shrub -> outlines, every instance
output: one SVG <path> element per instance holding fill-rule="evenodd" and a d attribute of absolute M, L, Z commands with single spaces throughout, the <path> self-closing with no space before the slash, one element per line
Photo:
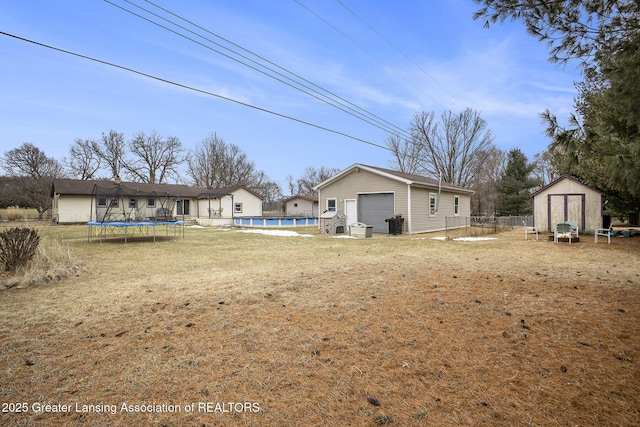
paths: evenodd
<path fill-rule="evenodd" d="M 0 264 L 3 264 L 5 271 L 14 271 L 19 267 L 28 263 L 35 255 L 40 241 L 40 237 L 37 230 L 23 227 L 15 227 L 0 232 Z"/>

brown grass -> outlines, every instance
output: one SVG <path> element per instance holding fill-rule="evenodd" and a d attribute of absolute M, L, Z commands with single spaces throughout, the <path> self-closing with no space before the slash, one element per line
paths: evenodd
<path fill-rule="evenodd" d="M 261 426 L 342 425 L 488 426 L 634 426 L 640 418 L 639 394 L 640 328 L 639 266 L 640 239 L 633 238 L 595 245 L 591 235 L 574 245 L 524 240 L 520 231 L 496 235 L 499 240 L 479 242 L 434 241 L 429 236 L 377 236 L 365 240 L 333 239 L 315 234 L 314 238 L 273 237 L 210 229 L 187 229 L 185 239 L 162 238 L 155 244 L 145 237 L 87 243 L 87 227 L 56 226 L 41 229 L 48 239 L 63 241 L 83 263 L 83 272 L 59 282 L 0 292 L 1 402 L 27 402 L 28 413 L 0 413 L 0 425 L 180 426 L 184 425 Z M 181 413 L 122 412 L 122 403 L 180 405 Z M 254 412 L 198 412 L 198 403 L 246 402 Z M 116 413 L 76 412 L 75 405 L 117 405 Z M 63 413 L 31 411 L 38 402 L 73 406 Z M 195 413 L 185 413 L 184 407 L 195 402 Z"/>

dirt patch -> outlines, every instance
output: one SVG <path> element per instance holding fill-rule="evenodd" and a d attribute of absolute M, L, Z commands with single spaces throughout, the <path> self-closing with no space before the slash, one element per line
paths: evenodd
<path fill-rule="evenodd" d="M 0 424 L 39 425 L 279 425 L 490 425 L 494 426 L 603 425 L 634 425 L 640 417 L 637 399 L 640 381 L 640 271 L 640 239 L 619 239 L 608 245 L 585 240 L 573 245 L 524 240 L 518 232 L 502 234 L 494 241 L 466 242 L 419 240 L 414 236 L 380 236 L 370 239 L 292 238 L 210 230 L 187 230 L 186 238 L 177 241 L 88 244 L 73 227 L 66 238 L 82 256 L 85 271 L 60 283 L 1 292 L 0 360 L 4 369 L 0 375 L 2 402 L 28 403 L 26 413 L 1 413 Z M 45 231 L 60 234 L 60 227 Z"/>

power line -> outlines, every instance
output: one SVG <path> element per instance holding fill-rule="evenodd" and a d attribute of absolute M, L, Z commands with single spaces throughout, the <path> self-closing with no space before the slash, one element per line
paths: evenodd
<path fill-rule="evenodd" d="M 256 65 L 269 71 L 267 72 L 205 44 L 177 31 L 108 0 L 103 1 L 130 14 L 199 45 L 247 67 L 316 99 L 355 117 L 390 134 L 396 135 L 404 132 L 404 138 L 410 138 L 409 134 L 402 129 L 357 106 L 359 110 L 364 111 L 368 116 L 330 97 L 271 68 L 233 50 L 172 21 L 127 0 L 125 2 L 147 13 L 173 25 L 206 41 L 222 48 Z M 179 16 L 148 1 L 146 2 L 197 27 L 202 28 Z M 246 49 L 241 48 L 245 51 L 264 60 L 263 58 Z M 313 85 L 325 91 L 334 95 L 317 85 Z M 291 74 L 287 69 L 277 67 Z M 204 30 L 217 37 L 217 34 Z M 305 89 L 310 90 L 318 95 L 311 93 Z M 268 73 L 270 72 L 276 74 L 276 76 Z M 289 80 L 292 84 L 282 79 Z"/>
<path fill-rule="evenodd" d="M 393 43 L 389 40 L 371 25 L 361 17 L 357 13 L 347 6 L 340 0 L 335 1 L 359 20 L 388 44 L 401 55 L 411 63 L 419 70 L 428 77 L 435 83 L 442 87 L 442 85 L 432 76 L 418 64 L 407 55 L 399 48 Z M 459 102 L 457 98 L 451 93 L 452 98 Z"/>
<path fill-rule="evenodd" d="M 35 45 L 66 54 L 112 67 L 142 76 L 151 79 L 187 90 L 214 97 L 279 117 L 299 123 L 338 135 L 379 148 L 389 151 L 392 151 L 388 147 L 365 140 L 345 133 L 290 116 L 264 108 L 255 106 L 238 100 L 220 95 L 212 92 L 197 88 L 153 75 L 124 66 L 96 58 L 49 45 L 2 31 L 0 31 L 0 35 L 6 36 Z"/>
<path fill-rule="evenodd" d="M 213 32 L 208 29 L 197 24 L 160 6 L 149 0 L 144 0 L 144 1 L 169 14 L 227 43 L 285 72 L 313 86 L 345 103 L 354 107 L 359 110 L 364 112 L 368 115 L 377 119 L 391 126 L 397 132 L 403 133 L 405 130 L 399 127 L 369 111 L 351 102 L 329 90 L 319 85 L 314 83 L 307 79 L 286 68 L 281 66 L 270 60 L 250 50 L 245 48 L 238 44 Z M 131 4 L 133 4 L 128 0 L 124 0 Z M 231 50 L 225 47 L 226 50 Z M 410 134 L 405 134 L 410 137 Z"/>
<path fill-rule="evenodd" d="M 390 66 L 377 56 L 357 42 L 351 37 L 327 20 L 311 9 L 305 5 L 299 0 L 293 0 L 300 6 L 319 19 L 324 23 L 356 45 L 359 48 L 375 59 L 383 65 L 388 68 L 394 72 L 399 76 L 406 82 L 411 85 L 418 90 L 428 97 L 436 103 L 443 106 L 439 101 L 434 98 L 420 87 L 406 78 L 399 72 L 394 68 Z"/>

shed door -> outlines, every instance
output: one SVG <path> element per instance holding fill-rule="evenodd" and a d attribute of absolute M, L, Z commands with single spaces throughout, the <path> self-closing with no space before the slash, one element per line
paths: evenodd
<path fill-rule="evenodd" d="M 362 194 L 358 195 L 358 221 L 373 226 L 373 232 L 387 233 L 389 229 L 385 219 L 390 218 L 394 213 L 394 193 L 375 193 L 373 194 Z"/>
<path fill-rule="evenodd" d="M 585 230 L 585 194 L 547 194 L 548 212 L 548 231 L 556 230 L 557 224 L 567 221 L 577 221 L 579 230 Z"/>

